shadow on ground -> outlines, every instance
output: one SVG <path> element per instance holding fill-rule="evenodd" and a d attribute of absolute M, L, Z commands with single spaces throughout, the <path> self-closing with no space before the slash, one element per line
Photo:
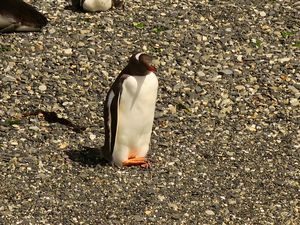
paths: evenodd
<path fill-rule="evenodd" d="M 40 114 L 42 114 L 46 122 L 47 121 L 49 123 L 58 123 L 66 126 L 74 131 L 74 132 L 79 133 L 85 130 L 86 129 L 85 127 L 76 125 L 71 121 L 67 119 L 63 118 L 59 118 L 57 112 L 45 111 L 39 109 L 33 111 L 27 112 L 22 115 L 23 117 L 36 116 Z"/>
<path fill-rule="evenodd" d="M 70 150 L 65 153 L 68 155 L 69 159 L 75 162 L 79 163 L 84 166 L 91 166 L 91 167 L 99 165 L 104 166 L 104 165 L 108 165 L 108 162 L 102 157 L 100 148 L 93 148 L 85 146 L 81 146 L 79 150 Z"/>

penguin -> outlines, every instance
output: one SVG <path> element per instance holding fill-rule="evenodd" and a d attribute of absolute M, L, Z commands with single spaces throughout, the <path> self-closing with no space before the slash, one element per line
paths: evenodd
<path fill-rule="evenodd" d="M 106 11 L 113 7 L 113 6 L 117 7 L 121 7 L 123 4 L 122 0 L 72 0 L 72 4 L 75 8 L 80 9 L 84 10 L 82 11 L 95 12 L 102 11 Z"/>
<path fill-rule="evenodd" d="M 44 15 L 39 12 L 32 6 L 26 3 L 21 0 L 0 0 L 0 33 L 13 32 L 20 32 L 39 31 L 48 23 L 47 19 Z"/>
<path fill-rule="evenodd" d="M 131 56 L 127 65 L 121 72 L 114 82 L 109 90 L 105 100 L 104 111 L 105 135 L 105 142 L 102 151 L 104 158 L 113 164 L 120 167 L 125 166 L 140 166 L 146 168 L 150 167 L 150 164 L 146 158 L 149 148 L 150 140 L 154 118 L 155 106 L 157 97 L 158 85 L 158 80 L 155 73 L 156 69 L 152 64 L 152 57 L 145 53 L 138 53 Z"/>

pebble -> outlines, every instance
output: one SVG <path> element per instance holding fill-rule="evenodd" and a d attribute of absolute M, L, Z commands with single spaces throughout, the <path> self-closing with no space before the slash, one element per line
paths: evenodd
<path fill-rule="evenodd" d="M 11 141 L 10 144 L 16 146 L 18 145 L 18 142 L 16 141 Z"/>
<path fill-rule="evenodd" d="M 174 106 L 170 104 L 168 107 L 169 107 L 169 112 L 170 110 L 171 114 L 176 114 L 176 110 L 177 111 L 175 106 Z"/>
<path fill-rule="evenodd" d="M 206 74 L 202 71 L 200 70 L 197 72 L 197 76 L 202 77 L 206 76 L 204 75 Z"/>
<path fill-rule="evenodd" d="M 150 210 L 146 210 L 145 213 L 147 215 L 149 215 L 153 212 Z"/>
<path fill-rule="evenodd" d="M 300 1 L 298 1 L 294 3 L 293 6 L 295 8 L 299 10 L 300 10 Z"/>
<path fill-rule="evenodd" d="M 245 167 L 245 171 L 248 172 L 252 170 L 248 167 Z"/>
<path fill-rule="evenodd" d="M 49 28 L 49 33 L 52 34 L 53 34 L 57 31 L 53 28 L 51 28 L 50 30 Z"/>
<path fill-rule="evenodd" d="M 76 45 L 78 45 L 78 47 L 84 47 L 85 45 L 85 43 L 84 42 L 80 42 Z"/>
<path fill-rule="evenodd" d="M 137 222 L 141 222 L 145 220 L 144 219 L 143 217 L 138 215 L 134 215 L 133 218 L 133 220 Z"/>
<path fill-rule="evenodd" d="M 228 202 L 231 206 L 232 205 L 236 204 L 236 200 L 233 199 L 229 199 Z"/>
<path fill-rule="evenodd" d="M 215 76 L 213 76 L 208 79 L 212 82 L 215 82 L 221 79 L 223 77 L 219 75 Z"/>
<path fill-rule="evenodd" d="M 29 129 L 31 130 L 38 131 L 39 129 L 39 127 L 35 126 L 30 126 Z"/>
<path fill-rule="evenodd" d="M 245 86 L 241 85 L 236 85 L 235 88 L 236 89 L 239 91 L 241 91 L 245 90 Z"/>
<path fill-rule="evenodd" d="M 236 154 L 234 152 L 228 151 L 225 153 L 229 156 L 234 156 Z"/>
<path fill-rule="evenodd" d="M 237 55 L 237 60 L 240 62 L 244 61 L 243 60 L 243 56 L 241 55 Z"/>
<path fill-rule="evenodd" d="M 205 213 L 210 216 L 216 215 L 215 214 L 215 212 L 211 210 L 206 210 Z"/>
<path fill-rule="evenodd" d="M 277 60 L 281 63 L 282 63 L 290 61 L 291 58 L 285 57 L 286 58 L 281 58 Z"/>
<path fill-rule="evenodd" d="M 300 97 L 300 91 L 294 86 L 290 85 L 288 86 L 289 90 L 291 90 L 294 94 L 297 99 L 298 98 Z"/>
<path fill-rule="evenodd" d="M 260 16 L 265 17 L 267 15 L 266 12 L 262 11 L 259 12 Z"/>
<path fill-rule="evenodd" d="M 63 102 L 62 105 L 64 106 L 73 105 L 73 102 L 71 102 L 65 101 L 67 102 Z"/>
<path fill-rule="evenodd" d="M 89 136 L 90 140 L 92 140 L 93 141 L 96 137 L 96 135 L 92 133 L 90 133 Z"/>
<path fill-rule="evenodd" d="M 158 195 L 157 197 L 160 201 L 164 201 L 165 200 L 165 196 L 161 195 Z"/>
<path fill-rule="evenodd" d="M 250 131 L 255 132 L 256 130 L 256 125 L 254 124 L 250 125 L 246 125 L 246 128 Z"/>
<path fill-rule="evenodd" d="M 69 143 L 65 142 L 63 142 L 59 144 L 59 147 L 60 149 L 64 149 L 69 146 Z"/>
<path fill-rule="evenodd" d="M 4 82 L 12 82 L 16 81 L 16 78 L 13 77 L 9 75 L 7 75 L 3 77 L 2 80 Z"/>
<path fill-rule="evenodd" d="M 299 104 L 299 100 L 295 98 L 292 98 L 290 101 L 291 105 L 294 106 L 298 106 Z"/>
<path fill-rule="evenodd" d="M 154 223 L 156 220 L 156 218 L 155 217 L 151 217 L 147 219 L 149 220 L 149 221 Z"/>
<path fill-rule="evenodd" d="M 64 53 L 67 55 L 71 55 L 72 53 L 72 49 L 70 48 L 66 49 L 64 49 Z"/>
<path fill-rule="evenodd" d="M 91 30 L 89 29 L 84 29 L 80 30 L 80 33 L 83 34 L 87 34 L 91 33 Z"/>
<path fill-rule="evenodd" d="M 176 220 L 179 220 L 181 217 L 182 216 L 178 213 L 174 213 L 173 215 L 172 213 L 172 218 Z"/>
<path fill-rule="evenodd" d="M 174 210 L 177 211 L 178 210 L 178 206 L 174 203 L 168 203 L 168 206 Z"/>
<path fill-rule="evenodd" d="M 232 75 L 233 73 L 233 71 L 229 69 L 224 69 L 220 71 L 221 74 L 228 75 Z"/>
<path fill-rule="evenodd" d="M 295 83 L 294 86 L 296 88 L 299 90 L 300 90 L 300 83 Z"/>
<path fill-rule="evenodd" d="M 44 84 L 41 84 L 39 87 L 40 92 L 41 91 L 45 91 L 47 88 L 48 87 Z"/>

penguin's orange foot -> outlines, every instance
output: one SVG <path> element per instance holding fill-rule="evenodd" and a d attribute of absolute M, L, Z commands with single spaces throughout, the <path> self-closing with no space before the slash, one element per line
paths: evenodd
<path fill-rule="evenodd" d="M 135 158 L 130 158 L 122 163 L 124 167 L 125 166 L 141 166 L 143 168 L 148 168 L 150 167 L 150 163 L 148 162 L 146 158 L 142 157 L 137 157 Z"/>

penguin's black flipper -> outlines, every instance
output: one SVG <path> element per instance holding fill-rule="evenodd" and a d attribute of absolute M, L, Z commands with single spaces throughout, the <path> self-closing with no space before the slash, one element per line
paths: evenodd
<path fill-rule="evenodd" d="M 102 149 L 104 156 L 108 161 L 112 161 L 112 156 L 115 143 L 117 129 L 118 119 L 118 111 L 120 94 L 118 91 L 116 94 L 112 88 L 109 93 L 105 102 L 104 112 L 105 128 L 105 144 L 103 148 Z M 111 92 L 115 94 L 114 95 L 109 106 L 108 105 L 108 99 L 111 93 Z"/>

